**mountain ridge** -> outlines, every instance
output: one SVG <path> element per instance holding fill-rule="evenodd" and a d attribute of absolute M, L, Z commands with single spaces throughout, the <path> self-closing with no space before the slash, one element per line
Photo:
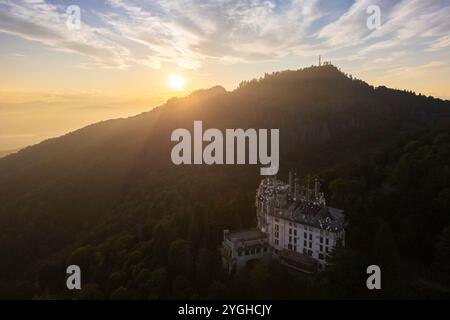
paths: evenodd
<path fill-rule="evenodd" d="M 186 97 L 170 99 L 162 106 L 129 118 L 104 121 L 28 148 L 0 160 L 0 244 L 0 256 L 7 257 L 0 269 L 0 280 L 13 278 L 34 282 L 38 277 L 40 265 L 58 255 L 68 258 L 76 246 L 100 244 L 110 237 L 130 233 L 135 237 L 161 243 L 152 245 L 152 256 L 162 256 L 158 263 L 166 265 L 165 252 L 170 243 L 159 238 L 144 238 L 140 226 L 151 224 L 150 235 L 164 227 L 167 219 L 201 219 L 192 207 L 208 208 L 225 199 L 237 197 L 239 206 L 228 220 L 221 216 L 215 217 L 215 226 L 209 231 L 199 231 L 199 237 L 211 237 L 211 245 L 217 245 L 224 227 L 250 226 L 254 219 L 251 196 L 260 178 L 257 166 L 174 166 L 170 159 L 170 133 L 177 128 L 191 129 L 194 120 L 202 120 L 205 128 L 280 128 L 280 140 L 281 174 L 294 168 L 303 174 L 317 172 L 345 163 L 364 153 L 435 128 L 437 122 L 450 116 L 450 102 L 382 87 L 375 88 L 362 81 L 347 76 L 332 65 L 273 73 L 260 79 L 242 83 L 237 89 L 229 92 L 219 86 L 196 92 Z M 186 217 L 178 217 L 186 211 Z"/>
<path fill-rule="evenodd" d="M 225 94 L 233 95 L 252 88 L 258 86 L 272 85 L 272 80 L 279 80 L 279 76 L 291 83 L 300 79 L 290 79 L 290 75 L 300 75 L 309 77 L 313 75 L 317 76 L 309 79 L 310 80 L 324 79 L 334 81 L 338 80 L 355 81 L 360 85 L 366 89 L 371 89 L 380 94 L 387 93 L 394 93 L 438 102 L 449 105 L 450 101 L 430 96 L 425 96 L 421 94 L 417 95 L 411 91 L 388 88 L 382 85 L 375 87 L 359 79 L 354 79 L 341 71 L 333 65 L 320 66 L 314 66 L 296 70 L 286 70 L 267 74 L 263 77 L 253 79 L 249 81 L 243 81 L 235 90 L 228 91 L 219 85 L 214 86 L 208 89 L 199 89 L 184 97 L 174 97 L 167 100 L 167 102 L 152 109 L 141 113 L 124 118 L 111 119 L 93 123 L 58 137 L 51 138 L 43 141 L 35 145 L 28 146 L 19 151 L 24 151 L 32 147 L 38 146 L 44 143 L 76 134 L 81 130 L 89 130 L 97 126 L 106 126 L 109 124 L 133 119 L 138 117 L 142 117 L 156 110 L 178 104 L 183 103 L 187 100 L 205 99 L 212 98 Z M 319 73 L 314 72 L 319 70 Z"/>

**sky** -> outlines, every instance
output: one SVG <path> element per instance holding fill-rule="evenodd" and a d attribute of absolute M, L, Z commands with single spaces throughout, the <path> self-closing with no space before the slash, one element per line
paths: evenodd
<path fill-rule="evenodd" d="M 335 1 L 323 0 L 178 0 L 92 0 L 88 1 L 24 0 L 0 0 L 0 151 L 21 148 L 101 120 L 130 116 L 154 108 L 173 96 L 183 96 L 197 89 L 220 85 L 232 91 L 241 81 L 259 77 L 270 72 L 288 69 L 297 69 L 317 63 L 319 55 L 348 73 L 371 84 L 409 90 L 450 100 L 450 0 L 339 0 Z M 73 6 L 80 7 L 80 28 L 71 27 L 72 11 L 67 10 Z M 372 11 L 373 6 L 379 9 L 380 25 L 373 25 L 377 11 Z M 173 75 L 182 80 L 183 85 L 174 86 Z"/>

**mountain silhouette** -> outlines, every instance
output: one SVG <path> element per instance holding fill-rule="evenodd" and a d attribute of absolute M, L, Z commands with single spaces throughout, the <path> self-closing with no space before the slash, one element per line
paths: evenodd
<path fill-rule="evenodd" d="M 24 149 L 0 160 L 0 284 L 0 296 L 33 297 L 64 296 L 64 267 L 74 260 L 82 265 L 94 292 L 105 298 L 127 292 L 134 298 L 148 297 L 148 290 L 141 297 L 138 284 L 122 279 L 112 286 L 114 276 L 134 279 L 132 267 L 144 269 L 151 273 L 162 265 L 174 287 L 180 275 L 188 279 L 194 289 L 209 286 L 214 279 L 200 280 L 196 276 L 204 258 L 218 271 L 220 262 L 215 249 L 220 243 L 223 228 L 253 225 L 255 216 L 252 197 L 259 181 L 259 166 L 174 166 L 169 155 L 174 144 L 170 140 L 171 131 L 178 128 L 192 129 L 194 120 L 203 120 L 203 128 L 256 128 L 280 128 L 280 176 L 294 168 L 302 178 L 309 173 L 320 173 L 350 162 L 363 154 L 391 146 L 410 137 L 422 137 L 439 128 L 447 128 L 450 115 L 450 102 L 409 92 L 373 86 L 345 74 L 336 67 L 329 65 L 267 74 L 263 78 L 241 83 L 237 89 L 230 92 L 219 86 L 195 92 L 183 98 L 173 98 L 155 109 L 129 118 L 104 121 Z M 176 270 L 169 254 L 179 239 L 186 240 L 192 257 L 189 270 Z M 172 296 L 166 288 L 157 297 Z"/>

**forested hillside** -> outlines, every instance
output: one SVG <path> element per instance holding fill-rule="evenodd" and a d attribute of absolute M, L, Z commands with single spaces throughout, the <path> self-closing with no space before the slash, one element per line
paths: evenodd
<path fill-rule="evenodd" d="M 0 160 L 0 297 L 51 298 L 159 299 L 164 298 L 277 298 L 373 297 L 365 289 L 365 267 L 370 263 L 380 264 L 388 282 L 382 296 L 402 297 L 446 296 L 450 282 L 450 102 L 383 87 L 376 88 L 346 75 L 332 65 L 271 74 L 243 84 L 230 93 L 220 87 L 195 92 L 188 97 L 171 99 L 164 105 L 134 117 L 102 122 L 28 148 Z M 292 273 L 275 263 L 256 263 L 232 278 L 222 272 L 219 250 L 223 230 L 255 225 L 254 195 L 260 179 L 258 166 L 174 166 L 170 158 L 170 134 L 176 127 L 192 130 L 193 120 L 202 120 L 204 128 L 280 128 L 280 174 L 283 179 L 289 170 L 296 170 L 301 177 L 311 174 L 321 179 L 329 204 L 346 210 L 348 222 L 347 245 L 334 253 L 328 271 L 311 277 Z M 83 271 L 83 290 L 75 294 L 65 290 L 65 268 L 70 264 L 79 264 Z"/>

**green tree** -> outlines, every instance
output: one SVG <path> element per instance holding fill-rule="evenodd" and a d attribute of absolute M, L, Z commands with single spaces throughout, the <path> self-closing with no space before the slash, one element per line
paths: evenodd
<path fill-rule="evenodd" d="M 202 247 L 198 252 L 195 264 L 195 282 L 198 286 L 203 287 L 210 283 L 212 275 L 212 261 L 213 255 L 206 247 Z"/>
<path fill-rule="evenodd" d="M 208 291 L 207 299 L 210 300 L 220 300 L 227 299 L 228 295 L 228 291 L 227 287 L 221 282 L 219 281 L 215 281 L 209 286 Z"/>
<path fill-rule="evenodd" d="M 433 264 L 433 269 L 437 271 L 447 285 L 450 285 L 450 226 L 447 226 L 442 232 L 436 245 L 435 252 L 435 256 Z"/>
<path fill-rule="evenodd" d="M 168 252 L 168 259 L 169 269 L 176 274 L 181 274 L 186 276 L 190 275 L 192 268 L 192 257 L 190 249 L 190 245 L 189 242 L 183 239 L 179 239 L 171 243 Z"/>
<path fill-rule="evenodd" d="M 158 299 L 162 297 L 167 286 L 168 282 L 168 274 L 165 268 L 161 267 L 152 271 L 150 282 L 151 291 L 150 296 L 151 299 Z"/>
<path fill-rule="evenodd" d="M 331 201 L 337 205 L 346 208 L 351 207 L 356 201 L 359 196 L 365 189 L 365 183 L 363 179 L 359 180 L 351 180 L 340 178 L 334 180 L 330 183 L 329 187 L 331 194 Z"/>
<path fill-rule="evenodd" d="M 324 272 L 321 273 L 321 278 L 320 280 L 325 294 L 334 298 L 355 298 L 360 297 L 367 291 L 366 284 L 366 269 L 368 265 L 366 257 L 350 248 L 345 248 L 340 245 L 329 255 L 327 262 L 327 267 Z"/>
<path fill-rule="evenodd" d="M 182 276 L 177 276 L 174 280 L 172 286 L 172 297 L 175 299 L 189 299 L 194 295 L 194 291 L 190 285 L 189 281 L 186 277 Z"/>
<path fill-rule="evenodd" d="M 82 288 L 78 293 L 77 291 L 76 299 L 81 300 L 102 300 L 104 299 L 104 295 L 97 284 L 87 284 L 82 286 Z"/>
<path fill-rule="evenodd" d="M 65 286 L 66 271 L 62 262 L 60 261 L 53 261 L 47 263 L 43 265 L 39 271 L 38 278 L 39 283 L 39 287 L 43 290 L 47 290 L 51 293 L 57 293 L 61 291 Z"/>
<path fill-rule="evenodd" d="M 380 267 L 382 275 L 382 285 L 383 289 L 381 293 L 388 297 L 395 297 L 402 293 L 404 289 L 404 276 L 401 269 L 400 258 L 395 240 L 393 235 L 392 230 L 388 224 L 384 222 L 382 222 L 375 237 L 372 259 L 373 264 L 377 265 Z"/>
<path fill-rule="evenodd" d="M 111 293 L 110 298 L 112 300 L 126 300 L 131 299 L 131 297 L 128 291 L 125 287 L 120 287 L 116 289 Z"/>

